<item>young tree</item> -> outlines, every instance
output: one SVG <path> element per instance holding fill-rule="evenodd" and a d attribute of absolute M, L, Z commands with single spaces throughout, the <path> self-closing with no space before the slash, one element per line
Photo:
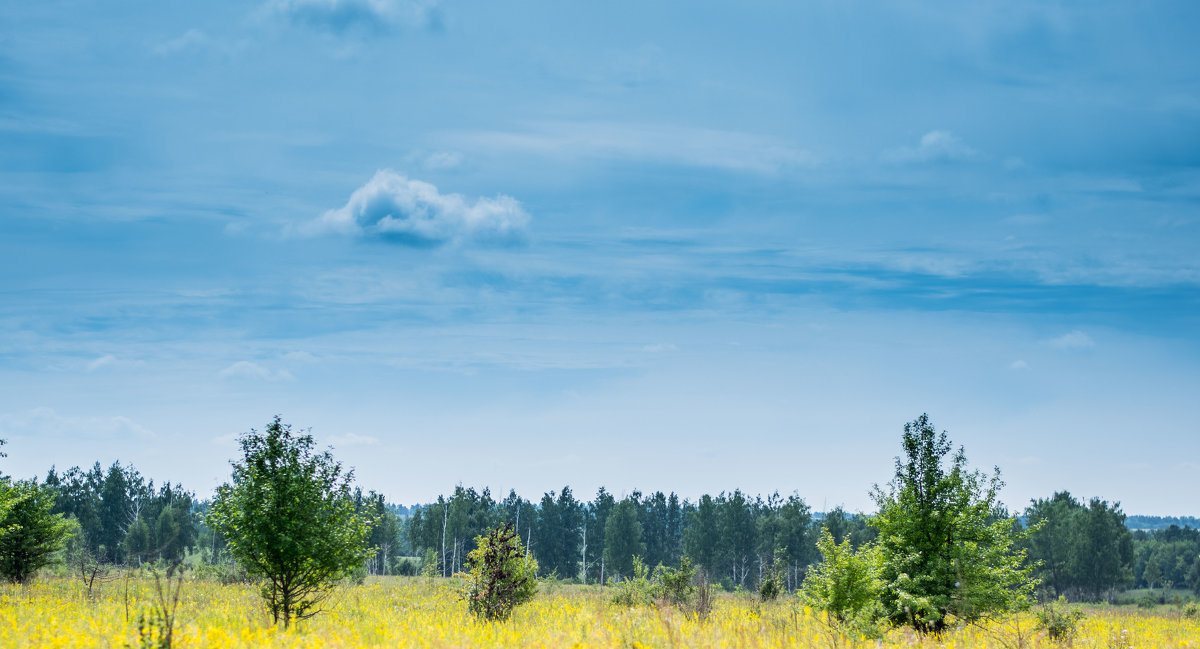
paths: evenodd
<path fill-rule="evenodd" d="M 923 632 L 939 633 L 946 627 L 948 615 L 972 623 L 1027 606 L 1036 582 L 1024 561 L 1024 551 L 1015 548 L 1015 542 L 1021 539 L 1011 519 L 1001 513 L 998 492 L 1002 485 L 998 468 L 989 480 L 979 471 L 968 471 L 966 456 L 961 448 L 952 456 L 948 471 L 942 460 L 953 449 L 944 431 L 939 435 L 925 414 L 905 425 L 902 440 L 905 457 L 896 459 L 896 476 L 885 493 L 877 484 L 872 494 L 880 511 L 870 522 L 878 531 L 883 563 L 881 575 L 886 585 L 882 602 L 893 623 L 909 625 Z"/>
<path fill-rule="evenodd" d="M 804 580 L 801 590 L 801 598 L 812 607 L 825 613 L 827 623 L 832 630 L 839 631 L 855 625 L 862 631 L 872 626 L 883 584 L 880 578 L 880 555 L 877 548 L 870 544 L 854 549 L 849 538 L 837 543 L 828 528 L 822 528 L 816 546 L 824 559 L 811 569 Z"/>
<path fill-rule="evenodd" d="M 232 482 L 220 486 L 207 520 L 226 540 L 230 554 L 251 573 L 263 578 L 262 593 L 276 623 L 282 621 L 286 629 L 292 620 L 307 618 L 319 612 L 318 605 L 329 594 L 337 580 L 363 564 L 371 554 L 365 543 L 370 523 L 369 517 L 356 511 L 351 491 L 352 471 L 346 473 L 328 450 L 317 454 L 311 434 L 296 434 L 276 416 L 261 434 L 253 429 L 239 440 L 244 456 L 242 461 L 233 463 Z"/>
<path fill-rule="evenodd" d="M 507 620 L 515 607 L 533 599 L 537 589 L 536 575 L 538 568 L 537 560 L 526 556 L 519 537 L 511 524 L 504 524 L 476 538 L 476 548 L 467 555 L 468 573 L 466 587 L 462 597 L 467 600 L 471 611 L 485 620 L 494 621 Z"/>

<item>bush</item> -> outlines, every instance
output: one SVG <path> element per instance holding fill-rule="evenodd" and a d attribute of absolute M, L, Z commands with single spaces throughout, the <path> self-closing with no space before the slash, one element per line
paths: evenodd
<path fill-rule="evenodd" d="M 403 557 L 394 559 L 391 569 L 392 574 L 402 576 L 416 576 L 419 571 L 418 564 L 411 558 Z"/>
<path fill-rule="evenodd" d="M 1056 602 L 1045 605 L 1035 613 L 1038 620 L 1038 628 L 1047 631 L 1048 636 L 1052 641 L 1070 643 L 1075 636 L 1078 622 L 1086 616 L 1081 610 L 1068 607 L 1068 603 L 1065 597 L 1060 596 Z"/>
<path fill-rule="evenodd" d="M 697 572 L 689 557 L 682 557 L 680 569 L 659 567 L 657 588 L 659 597 L 668 604 L 676 606 L 686 610 L 690 608 L 697 588 L 692 584 Z"/>
<path fill-rule="evenodd" d="M 466 587 L 461 596 L 468 601 L 471 612 L 488 621 L 506 621 L 516 607 L 533 599 L 537 589 L 536 573 L 538 568 L 536 560 L 526 557 L 520 540 L 510 523 L 476 538 L 477 547 L 468 554 L 468 570 Z"/>
<path fill-rule="evenodd" d="M 1200 605 L 1193 601 L 1185 605 L 1182 609 L 1181 613 L 1185 618 L 1196 619 L 1200 619 Z"/>

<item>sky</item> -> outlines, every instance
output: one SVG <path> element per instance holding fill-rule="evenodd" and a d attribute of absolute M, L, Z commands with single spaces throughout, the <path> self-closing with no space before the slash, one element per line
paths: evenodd
<path fill-rule="evenodd" d="M 21 477 L 115 460 L 206 495 L 227 479 L 239 436 L 276 416 L 329 446 L 363 486 L 402 504 L 427 502 L 460 484 L 533 498 L 568 484 L 576 494 L 674 491 L 687 498 L 727 491 L 798 493 L 816 510 L 871 511 L 870 487 L 890 480 L 904 423 L 926 412 L 979 469 L 1001 468 L 1010 509 L 1059 491 L 1118 502 L 1131 515 L 1200 515 L 1200 111 L 1200 4 L 1193 2 L 626 2 L 584 3 L 462 0 L 48 1 L 0 3 L 0 436 L 8 441 L 0 472 Z"/>

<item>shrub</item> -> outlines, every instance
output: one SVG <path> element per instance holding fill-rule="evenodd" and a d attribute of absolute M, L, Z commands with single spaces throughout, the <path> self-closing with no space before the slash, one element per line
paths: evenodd
<path fill-rule="evenodd" d="M 1193 601 L 1185 605 L 1182 609 L 1181 613 L 1185 618 L 1196 619 L 1200 619 L 1200 605 Z"/>
<path fill-rule="evenodd" d="M 1068 603 L 1065 597 L 1060 596 L 1056 603 L 1048 603 L 1035 613 L 1038 620 L 1038 628 L 1047 631 L 1048 637 L 1053 641 L 1070 643 L 1076 635 L 1078 622 L 1086 616 L 1081 610 L 1068 607 Z"/>
<path fill-rule="evenodd" d="M 633 576 L 616 583 L 617 591 L 611 600 L 615 604 L 626 606 L 648 606 L 654 604 L 656 597 L 656 589 L 650 579 L 648 568 L 640 556 L 634 556 L 633 561 Z"/>
<path fill-rule="evenodd" d="M 786 560 L 781 549 L 777 549 L 772 563 L 762 578 L 759 588 L 760 599 L 765 602 L 774 600 L 786 590 Z"/>
<path fill-rule="evenodd" d="M 506 621 L 516 607 L 533 599 L 537 589 L 536 573 L 538 566 L 536 560 L 524 556 L 524 550 L 519 538 L 510 523 L 476 538 L 477 547 L 468 554 L 468 571 L 465 590 L 461 596 L 468 601 L 471 612 L 488 621 Z"/>
<path fill-rule="evenodd" d="M 689 557 L 682 557 L 680 569 L 660 567 L 658 571 L 658 596 L 667 603 L 686 610 L 691 607 L 696 591 L 693 581 L 697 572 Z"/>

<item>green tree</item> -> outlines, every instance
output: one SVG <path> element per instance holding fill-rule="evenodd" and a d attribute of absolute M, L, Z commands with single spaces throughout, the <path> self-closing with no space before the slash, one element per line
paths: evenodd
<path fill-rule="evenodd" d="M 691 511 L 688 517 L 688 524 L 683 533 L 684 553 L 693 558 L 705 573 L 712 574 L 716 571 L 720 548 L 718 509 L 715 501 L 709 494 L 703 494 L 695 509 Z"/>
<path fill-rule="evenodd" d="M 644 553 L 645 547 L 642 541 L 642 526 L 638 519 L 638 504 L 628 497 L 613 506 L 606 521 L 604 539 L 604 557 L 608 573 L 627 578 L 632 577 L 634 570 L 634 556 L 640 557 Z"/>
<path fill-rule="evenodd" d="M 1002 515 L 997 493 L 1002 486 L 998 468 L 989 480 L 980 471 L 969 471 L 963 449 L 952 454 L 948 470 L 942 460 L 953 450 L 945 432 L 939 434 L 925 414 L 904 426 L 902 441 L 905 458 L 897 458 L 895 476 L 886 492 L 877 485 L 872 494 L 879 511 L 869 522 L 878 530 L 883 563 L 881 575 L 886 585 L 883 597 L 884 609 L 893 623 L 909 625 L 923 632 L 941 633 L 951 616 L 971 623 L 1028 606 L 1036 582 L 1025 562 L 1025 552 L 1016 548 L 1016 542 L 1023 539 L 1011 520 Z"/>
<path fill-rule="evenodd" d="M 264 579 L 261 592 L 276 623 L 282 621 L 286 629 L 292 620 L 307 618 L 319 612 L 318 604 L 329 594 L 337 580 L 363 565 L 371 554 L 365 543 L 370 524 L 369 516 L 357 513 L 351 491 L 352 472 L 345 472 L 329 451 L 317 454 L 311 434 L 296 434 L 276 416 L 261 434 L 253 429 L 239 439 L 244 460 L 233 463 L 232 482 L 220 486 L 207 520 L 227 541 L 230 554 L 251 573 Z"/>
<path fill-rule="evenodd" d="M 62 515 L 51 513 L 55 503 L 54 490 L 32 481 L 26 481 L 10 484 L 5 478 L 0 485 L 0 510 L 4 510 L 0 519 L 0 574 L 12 582 L 24 583 L 34 576 L 39 569 L 51 563 L 56 555 L 65 545 L 71 526 Z"/>
<path fill-rule="evenodd" d="M 467 600 L 471 611 L 481 618 L 491 621 L 507 620 L 516 606 L 532 600 L 536 593 L 538 564 L 534 558 L 527 557 L 519 537 L 511 524 L 506 524 L 476 538 L 476 547 L 468 555 L 468 574 L 463 598 Z"/>

